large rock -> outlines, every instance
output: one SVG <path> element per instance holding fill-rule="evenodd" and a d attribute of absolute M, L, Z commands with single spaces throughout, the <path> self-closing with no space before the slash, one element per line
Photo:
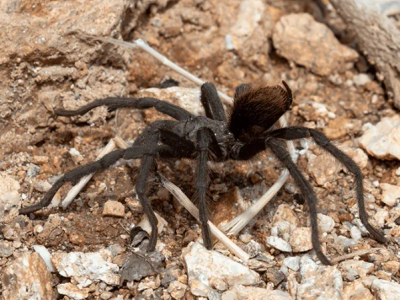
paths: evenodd
<path fill-rule="evenodd" d="M 110 285 L 118 285 L 120 281 L 120 276 L 118 275 L 119 269 L 118 265 L 111 263 L 112 256 L 110 251 L 102 249 L 98 252 L 87 253 L 77 252 L 66 253 L 60 252 L 54 253 L 52 256 L 52 262 L 55 267 L 61 276 L 66 277 L 71 277 L 83 287 L 87 287 L 94 282 L 102 281 Z"/>
<path fill-rule="evenodd" d="M 192 294 L 199 296 L 213 298 L 218 298 L 218 293 L 213 287 L 216 282 L 223 282 L 229 286 L 233 286 L 238 284 L 245 285 L 253 285 L 259 283 L 260 279 L 259 274 L 215 251 L 209 251 L 203 247 L 200 243 L 196 242 L 191 244 L 184 250 L 183 255 L 186 265 L 189 284 Z"/>
<path fill-rule="evenodd" d="M 3 294 L 4 300 L 27 299 L 34 299 L 49 300 L 53 299 L 52 296 L 51 275 L 47 268 L 47 267 L 42 258 L 36 253 L 26 253 L 14 261 L 2 271 L 1 281 L 4 289 Z"/>
<path fill-rule="evenodd" d="M 345 71 L 347 62 L 355 62 L 358 58 L 358 53 L 350 48 L 340 44 L 330 29 L 326 25 L 316 22 L 311 15 L 304 13 L 299 14 L 290 14 L 281 18 L 274 28 L 273 36 L 273 43 L 279 54 L 287 59 L 305 67 L 317 74 L 323 76 L 327 76 L 335 72 Z"/>

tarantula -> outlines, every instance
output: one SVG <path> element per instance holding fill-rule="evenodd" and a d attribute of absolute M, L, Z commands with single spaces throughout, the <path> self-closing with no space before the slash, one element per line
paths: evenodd
<path fill-rule="evenodd" d="M 141 165 L 136 184 L 136 193 L 151 225 L 151 233 L 148 251 L 154 251 L 157 239 L 157 219 L 145 192 L 146 183 L 157 158 L 186 158 L 197 159 L 195 186 L 199 203 L 200 219 L 204 244 L 208 249 L 212 249 L 212 238 L 208 222 L 206 199 L 207 183 L 207 162 L 210 158 L 215 161 L 238 160 L 249 160 L 261 152 L 269 148 L 288 170 L 308 203 L 311 217 L 312 244 L 321 263 L 328 265 L 330 261 L 322 252 L 318 235 L 316 197 L 310 184 L 295 165 L 286 149 L 283 140 L 291 140 L 311 137 L 320 146 L 326 150 L 355 175 L 357 197 L 361 221 L 374 238 L 380 242 L 386 242 L 385 236 L 369 224 L 364 204 L 362 173 L 355 162 L 331 143 L 323 133 L 310 128 L 294 126 L 272 130 L 272 126 L 292 105 L 292 91 L 284 80 L 283 85 L 251 87 L 247 84 L 239 85 L 235 90 L 233 107 L 228 121 L 214 84 L 206 83 L 201 86 L 201 102 L 204 107 L 206 116 L 195 116 L 182 108 L 165 101 L 149 97 L 139 98 L 108 98 L 96 100 L 79 109 L 71 111 L 60 109 L 54 112 L 60 116 L 71 116 L 82 115 L 99 106 L 107 106 L 109 111 L 121 108 L 147 109 L 153 107 L 158 111 L 170 116 L 176 120 L 161 120 L 153 122 L 139 135 L 131 147 L 113 151 L 97 161 L 78 167 L 59 178 L 39 203 L 21 209 L 19 213 L 28 214 L 48 206 L 56 192 L 67 182 L 74 182 L 86 175 L 108 168 L 120 159 L 141 159 Z"/>

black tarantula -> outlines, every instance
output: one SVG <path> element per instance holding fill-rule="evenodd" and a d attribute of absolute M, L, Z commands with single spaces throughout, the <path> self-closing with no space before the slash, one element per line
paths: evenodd
<path fill-rule="evenodd" d="M 136 184 L 136 192 L 151 225 L 151 234 L 148 251 L 154 251 L 157 239 L 157 219 L 145 192 L 147 180 L 157 158 L 186 158 L 197 159 L 195 186 L 199 203 L 200 218 L 204 243 L 208 249 L 212 249 L 212 239 L 208 221 L 206 201 L 207 181 L 207 162 L 211 156 L 214 161 L 239 160 L 249 160 L 268 147 L 289 171 L 309 206 L 311 218 L 312 244 L 320 261 L 327 265 L 331 263 L 322 252 L 318 235 L 316 198 L 312 187 L 295 165 L 286 149 L 283 140 L 291 140 L 311 137 L 321 147 L 332 155 L 355 175 L 357 197 L 361 221 L 373 237 L 380 242 L 386 242 L 385 236 L 369 224 L 364 204 L 362 173 L 355 162 L 331 143 L 323 133 L 310 128 L 294 126 L 272 130 L 272 126 L 292 105 L 292 91 L 284 80 L 282 86 L 264 86 L 253 88 L 247 84 L 239 85 L 235 91 L 233 107 L 228 121 L 222 104 L 214 84 L 206 83 L 201 86 L 201 102 L 204 107 L 206 116 L 195 116 L 183 109 L 168 102 L 149 97 L 139 98 L 108 98 L 96 100 L 81 108 L 73 111 L 55 110 L 58 116 L 71 116 L 82 115 L 99 106 L 107 106 L 110 111 L 120 108 L 128 108 L 144 109 L 153 107 L 158 111 L 170 116 L 176 120 L 161 120 L 153 122 L 139 135 L 131 147 L 113 151 L 97 161 L 78 167 L 59 178 L 39 203 L 21 209 L 19 213 L 28 214 L 48 206 L 56 192 L 67 182 L 74 182 L 86 175 L 108 168 L 120 159 L 141 159 L 141 165 Z"/>

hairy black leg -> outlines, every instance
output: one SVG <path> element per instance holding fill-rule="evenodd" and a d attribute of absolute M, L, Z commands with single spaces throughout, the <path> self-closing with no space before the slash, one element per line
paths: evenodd
<path fill-rule="evenodd" d="M 206 199 L 206 195 L 208 184 L 207 164 L 209 151 L 209 146 L 211 142 L 210 134 L 209 129 L 205 128 L 200 128 L 197 133 L 197 148 L 198 154 L 196 176 L 195 184 L 196 188 L 197 196 L 199 203 L 199 216 L 202 227 L 202 234 L 205 247 L 210 250 L 212 249 L 212 238 L 210 229 L 208 223 L 208 219 Z"/>
<path fill-rule="evenodd" d="M 150 155 L 144 155 L 141 161 L 140 171 L 136 183 L 136 192 L 142 207 L 149 220 L 151 227 L 151 232 L 149 244 L 147 250 L 150 252 L 154 251 L 156 245 L 158 232 L 157 231 L 157 227 L 158 221 L 152 208 L 149 200 L 146 195 L 146 190 L 147 180 L 154 163 L 154 157 L 155 153 Z"/>
<path fill-rule="evenodd" d="M 319 241 L 319 237 L 317 219 L 317 213 L 316 204 L 317 200 L 313 190 L 311 186 L 298 169 L 292 160 L 289 153 L 285 149 L 280 142 L 272 138 L 266 139 L 266 144 L 272 151 L 275 155 L 285 166 L 289 171 L 294 180 L 300 189 L 303 196 L 307 199 L 310 211 L 311 221 L 312 239 L 312 243 L 313 247 L 316 252 L 317 256 L 323 264 L 327 265 L 331 265 L 331 263 L 321 250 L 321 246 Z"/>
<path fill-rule="evenodd" d="M 101 106 L 107 106 L 110 111 L 120 108 L 128 108 L 145 109 L 153 107 L 158 111 L 165 114 L 170 116 L 178 120 L 186 120 L 194 116 L 184 109 L 171 103 L 154 98 L 150 97 L 138 98 L 131 98 L 109 97 L 110 98 L 100 99 L 96 100 L 76 110 L 69 110 L 59 109 L 54 112 L 60 116 L 70 116 L 83 115 L 95 108 Z"/>
<path fill-rule="evenodd" d="M 41 201 L 33 205 L 27 207 L 21 208 L 19 212 L 22 214 L 26 214 L 34 212 L 49 205 L 54 196 L 59 189 L 67 182 L 74 182 L 85 176 L 90 174 L 107 168 L 113 164 L 118 160 L 124 156 L 125 150 L 116 150 L 106 155 L 101 159 L 88 164 L 77 168 L 68 172 L 63 176 L 55 182 L 55 183 L 52 187 L 46 194 Z"/>
<path fill-rule="evenodd" d="M 362 172 L 356 163 L 348 156 L 332 144 L 324 134 L 315 130 L 303 127 L 287 127 L 285 128 L 278 129 L 270 133 L 273 137 L 289 140 L 312 137 L 319 146 L 326 150 L 348 169 L 351 173 L 355 174 L 357 200 L 358 202 L 360 218 L 363 224 L 372 236 L 381 243 L 385 243 L 387 241 L 383 234 L 369 224 L 368 216 L 365 208 L 363 190 L 363 183 Z"/>
<path fill-rule="evenodd" d="M 226 118 L 224 109 L 221 101 L 218 95 L 218 93 L 215 87 L 212 83 L 204 83 L 201 87 L 201 101 L 205 109 L 206 115 L 209 118 L 216 120 L 222 121 L 226 121 Z"/>
<path fill-rule="evenodd" d="M 109 167 L 120 159 L 122 158 L 127 159 L 132 159 L 142 157 L 145 153 L 154 152 L 155 148 L 152 144 L 151 146 L 147 146 L 131 147 L 127 149 L 120 149 L 112 152 L 106 155 L 101 159 L 82 166 L 76 168 L 68 172 L 56 181 L 49 191 L 45 195 L 41 201 L 33 205 L 26 207 L 20 209 L 19 213 L 24 214 L 29 214 L 48 206 L 56 193 L 65 183 L 70 182 L 76 182 L 85 176 L 105 169 Z M 163 146 L 158 146 L 157 151 L 167 151 L 169 147 Z"/>

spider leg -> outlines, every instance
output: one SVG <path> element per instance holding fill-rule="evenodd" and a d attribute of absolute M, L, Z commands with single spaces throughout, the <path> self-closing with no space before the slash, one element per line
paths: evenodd
<path fill-rule="evenodd" d="M 226 118 L 224 109 L 221 101 L 218 95 L 218 93 L 215 87 L 212 83 L 204 83 L 201 87 L 201 97 L 200 97 L 203 107 L 204 105 L 205 112 L 207 117 L 212 119 L 226 122 Z"/>
<path fill-rule="evenodd" d="M 19 211 L 19 213 L 24 214 L 29 214 L 48 206 L 56 193 L 65 183 L 70 182 L 76 182 L 81 178 L 85 176 L 105 169 L 109 167 L 120 159 L 122 158 L 129 159 L 138 158 L 142 156 L 146 153 L 153 151 L 155 147 L 152 145 L 150 146 L 131 147 L 127 149 L 122 149 L 116 150 L 106 155 L 101 159 L 82 166 L 76 168 L 68 172 L 55 182 L 51 188 L 45 195 L 41 201 L 33 205 L 22 208 Z"/>
<path fill-rule="evenodd" d="M 212 250 L 212 238 L 210 229 L 208 223 L 208 219 L 206 198 L 206 194 L 208 185 L 207 170 L 207 164 L 209 152 L 209 147 L 212 141 L 210 134 L 209 129 L 205 128 L 200 128 L 197 132 L 197 152 L 198 150 L 197 163 L 196 177 L 195 184 L 196 190 L 199 203 L 199 216 L 202 227 L 202 234 L 204 243 L 207 249 Z"/>
<path fill-rule="evenodd" d="M 319 237 L 317 219 L 317 213 L 316 204 L 317 200 L 313 190 L 311 186 L 298 169 L 292 160 L 289 153 L 285 149 L 280 142 L 273 138 L 267 138 L 266 144 L 272 151 L 275 155 L 285 166 L 289 171 L 296 183 L 300 189 L 302 194 L 308 201 L 310 212 L 311 217 L 312 243 L 313 247 L 316 252 L 317 256 L 322 263 L 326 265 L 331 265 L 331 263 L 322 251 L 321 246 L 319 241 Z"/>
<path fill-rule="evenodd" d="M 112 97 L 108 97 L 108 98 L 96 100 L 76 110 L 70 110 L 58 109 L 54 112 L 60 116 L 70 116 L 83 115 L 95 108 L 101 106 L 107 106 L 110 111 L 120 108 L 128 108 L 145 109 L 153 107 L 158 111 L 165 114 L 170 116 L 178 120 L 186 120 L 193 116 L 193 115 L 184 109 L 171 103 L 154 98 L 150 97 L 138 98 L 130 98 Z"/>
<path fill-rule="evenodd" d="M 239 85 L 235 88 L 234 99 L 236 99 L 240 97 L 240 96 L 251 88 L 251 85 L 247 84 L 241 84 Z"/>
<path fill-rule="evenodd" d="M 319 146 L 326 150 L 348 169 L 352 173 L 355 175 L 357 199 L 359 208 L 360 219 L 365 227 L 373 237 L 381 243 L 385 243 L 387 240 L 382 233 L 370 225 L 368 221 L 368 216 L 365 208 L 363 190 L 363 185 L 362 172 L 356 163 L 348 156 L 332 144 L 324 134 L 315 130 L 303 127 L 286 127 L 271 132 L 270 134 L 277 138 L 289 140 L 312 137 Z"/>

